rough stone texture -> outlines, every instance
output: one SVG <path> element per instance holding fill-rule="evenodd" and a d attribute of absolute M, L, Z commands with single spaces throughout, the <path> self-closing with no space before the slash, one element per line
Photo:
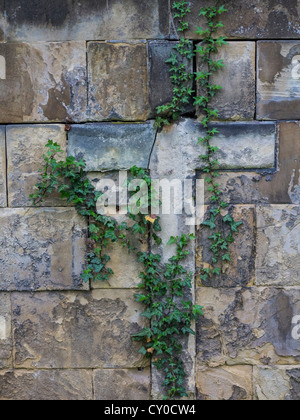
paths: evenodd
<path fill-rule="evenodd" d="M 219 160 L 221 169 L 262 168 L 273 168 L 275 163 L 276 126 L 272 123 L 235 123 L 215 123 L 214 125 L 220 132 L 212 142 L 212 146 L 218 146 L 221 150 L 215 155 Z M 174 178 L 183 176 L 184 180 L 187 174 L 194 175 L 194 170 L 203 168 L 204 164 L 199 158 L 199 154 L 205 153 L 204 147 L 197 143 L 199 137 L 204 136 L 203 128 L 200 123 L 190 119 L 183 119 L 178 123 L 172 126 L 164 128 L 162 132 L 157 134 L 157 138 L 151 159 L 154 165 L 157 161 L 161 170 L 160 175 L 170 177 L 171 173 Z"/>
<path fill-rule="evenodd" d="M 5 18 L 4 14 L 5 8 L 5 0 L 0 0 L 0 42 L 6 41 L 5 40 Z"/>
<path fill-rule="evenodd" d="M 174 86 L 171 81 L 170 76 L 170 64 L 165 63 L 170 57 L 172 53 L 178 54 L 174 49 L 178 42 L 162 41 L 149 41 L 149 82 L 150 100 L 151 116 L 155 116 L 157 107 L 172 101 L 173 97 L 173 92 Z M 193 65 L 193 61 L 185 59 L 183 62 L 186 67 L 188 72 L 192 74 L 194 72 Z M 185 107 L 185 111 L 188 112 L 194 111 L 193 100 L 191 103 Z M 187 85 L 191 87 L 193 86 L 192 81 Z"/>
<path fill-rule="evenodd" d="M 84 42 L 57 42 L 53 43 L 20 44 L 16 43 L 0 44 L 0 56 L 4 56 L 6 63 L 6 78 L 0 81 L 0 123 L 40 122 L 44 121 L 63 122 L 67 117 L 75 121 L 84 121 L 86 117 L 86 84 L 86 48 Z"/>
<path fill-rule="evenodd" d="M 79 217 L 74 209 L 46 208 L 44 209 L 0 209 L 0 218 L 1 233 L 0 242 L 0 290 L 43 290 L 82 289 L 81 273 L 85 259 L 85 221 Z"/>
<path fill-rule="evenodd" d="M 291 205 L 276 205 L 272 206 L 262 206 L 257 209 L 257 229 L 258 227 L 256 270 L 256 281 L 258 285 L 270 285 L 287 286 L 300 285 L 300 262 L 299 258 L 300 246 L 299 240 L 300 234 L 300 207 Z"/>
<path fill-rule="evenodd" d="M 258 43 L 258 81 L 257 88 L 258 92 L 257 107 L 257 118 L 261 120 L 274 120 L 278 119 L 283 120 L 285 119 L 290 120 L 299 118 L 300 97 L 300 88 L 299 84 L 300 74 L 300 41 L 273 41 L 267 42 L 263 41 Z"/>
<path fill-rule="evenodd" d="M 92 121 L 116 121 L 120 120 L 125 121 L 146 121 L 150 112 L 149 105 L 147 55 L 147 43 L 143 42 L 88 42 L 89 91 L 88 96 L 89 119 Z"/>
<path fill-rule="evenodd" d="M 92 372 L 83 370 L 37 370 L 33 371 L 19 370 L 10 371 L 0 371 L 0 400 L 12 400 L 16 401 L 20 400 L 25 401 L 37 400 L 42 401 L 47 400 L 56 401 L 75 400 L 73 401 L 93 400 L 93 387 Z"/>
<path fill-rule="evenodd" d="M 219 115 L 218 120 L 254 120 L 256 92 L 256 83 L 255 42 L 229 42 L 227 46 L 224 46 L 214 58 L 217 60 L 223 60 L 227 66 L 211 77 L 211 84 L 223 86 L 219 94 L 215 96 L 211 102 L 211 108 L 219 110 Z M 204 66 L 198 53 L 197 55 L 197 71 L 207 71 L 207 66 Z M 198 97 L 204 93 L 203 89 L 198 81 Z"/>
<path fill-rule="evenodd" d="M 273 288 L 225 289 L 199 288 L 197 292 L 197 303 L 205 307 L 205 316 L 199 320 L 197 330 L 197 360 L 199 365 L 206 365 L 214 367 L 226 364 L 231 365 L 251 365 L 296 364 L 300 358 L 300 341 L 294 339 L 292 335 L 293 325 L 293 317 L 300 314 L 300 288 L 279 289 Z"/>
<path fill-rule="evenodd" d="M 299 366 L 292 367 L 283 366 L 274 368 L 260 367 L 254 368 L 254 382 L 255 398 L 256 400 L 265 401 L 300 400 L 300 370 Z"/>
<path fill-rule="evenodd" d="M 33 206 L 29 197 L 35 191 L 34 186 L 41 181 L 41 173 L 38 171 L 45 165 L 42 156 L 48 151 L 45 147 L 49 139 L 59 144 L 64 152 L 58 156 L 58 160 L 66 158 L 66 133 L 63 125 L 19 125 L 17 126 L 8 126 L 6 129 L 8 166 L 8 191 L 9 189 L 8 199 L 10 207 L 20 207 Z M 52 196 L 42 202 L 40 206 L 58 206 L 67 205 L 60 199 L 58 195 L 53 194 Z"/>
<path fill-rule="evenodd" d="M 0 207 L 6 207 L 7 205 L 7 194 L 6 175 L 6 148 L 5 131 L 5 127 L 0 127 Z"/>
<path fill-rule="evenodd" d="M 221 19 L 224 24 L 224 28 L 219 33 L 227 38 L 240 39 L 271 39 L 269 38 L 279 39 L 300 38 L 300 27 L 299 23 L 300 11 L 300 3 L 296 0 L 236 0 L 233 5 L 232 0 L 226 0 L 222 1 L 229 13 L 222 14 Z M 190 29 L 187 35 L 194 39 L 199 39 L 199 35 L 195 34 L 196 26 L 203 26 L 204 22 L 198 17 L 200 7 L 212 6 L 211 0 L 202 0 L 201 4 L 196 0 L 191 0 Z"/>
<path fill-rule="evenodd" d="M 9 41 L 39 41 L 76 40 L 107 40 L 163 38 L 169 35 L 169 23 L 168 0 L 154 0 L 150 2 L 146 0 L 66 0 L 54 0 L 50 2 L 46 0 L 8 0 L 6 6 L 8 27 L 7 28 L 7 36 Z"/>
<path fill-rule="evenodd" d="M 140 370 L 136 369 L 114 369 L 96 370 L 94 373 L 94 378 L 95 400 L 111 400 L 115 401 L 120 400 L 150 400 L 150 368 Z"/>
<path fill-rule="evenodd" d="M 11 326 L 11 305 L 10 298 L 9 294 L 5 293 L 0 293 L 0 368 L 4 368 L 8 367 L 8 368 L 12 366 L 12 347 Z"/>
<path fill-rule="evenodd" d="M 202 400 L 211 400 L 220 401 L 224 400 L 229 401 L 252 400 L 252 366 L 226 366 L 214 369 L 203 368 L 199 366 L 197 367 L 196 382 L 197 390 L 198 392 L 197 399 Z"/>
<path fill-rule="evenodd" d="M 233 206 L 230 211 L 236 221 L 243 221 L 243 225 L 239 229 L 239 233 L 234 244 L 230 246 L 230 253 L 232 262 L 223 265 L 223 270 L 220 276 L 215 276 L 203 285 L 199 277 L 197 280 L 197 286 L 202 288 L 202 286 L 219 288 L 220 287 L 227 287 L 248 286 L 253 285 L 255 278 L 255 253 L 256 249 L 255 236 L 256 218 L 254 206 Z M 212 232 L 208 229 L 199 228 L 197 234 L 197 254 L 196 265 L 201 269 L 203 265 L 207 266 L 212 259 L 213 255 L 210 251 L 211 241 L 208 239 Z"/>
<path fill-rule="evenodd" d="M 58 293 L 38 293 L 33 295 L 24 293 L 14 293 L 12 297 L 15 350 L 15 361 L 16 367 L 23 368 L 125 368 L 142 367 L 146 362 L 138 351 L 141 344 L 132 341 L 131 336 L 145 326 L 145 320 L 140 317 L 142 306 L 135 301 L 133 291 L 121 290 L 95 290 L 90 293 L 77 293 L 72 292 Z"/>
<path fill-rule="evenodd" d="M 142 124 L 115 124 L 111 123 L 101 124 L 91 124 L 74 126 L 69 134 L 68 154 L 79 158 L 83 158 L 86 162 L 88 171 L 112 171 L 128 169 L 135 165 L 144 168 L 148 167 L 151 152 L 155 139 L 156 131 L 153 127 L 153 122 Z"/>

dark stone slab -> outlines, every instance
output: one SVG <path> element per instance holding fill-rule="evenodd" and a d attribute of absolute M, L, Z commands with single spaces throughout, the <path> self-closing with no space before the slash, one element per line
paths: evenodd
<path fill-rule="evenodd" d="M 233 39 L 300 39 L 300 2 L 297 0 L 235 0 L 225 0 L 221 2 L 223 3 L 228 11 L 228 13 L 221 15 L 221 19 L 224 24 L 224 28 L 219 32 L 228 38 Z M 197 0 L 191 0 L 190 30 L 188 36 L 194 39 L 199 39 L 199 36 L 195 34 L 196 26 L 200 27 L 204 25 L 203 20 L 199 18 L 199 13 L 200 7 L 210 6 L 214 3 L 210 0 L 204 0 L 200 2 Z"/>
<path fill-rule="evenodd" d="M 169 30 L 169 15 L 168 2 L 164 0 L 154 0 L 150 2 L 146 0 L 49 0 L 10 0 L 6 2 L 7 20 L 8 24 L 7 31 L 9 41 L 45 41 L 72 40 L 86 40 L 139 39 L 164 38 L 168 36 Z"/>
<path fill-rule="evenodd" d="M 300 107 L 300 41 L 262 41 L 258 43 L 258 80 L 257 91 L 258 95 L 257 104 L 257 118 L 261 120 L 286 120 L 299 119 Z"/>
<path fill-rule="evenodd" d="M 144 168 L 148 168 L 149 160 L 155 139 L 156 131 L 153 127 L 153 122 L 141 124 L 116 124 L 112 123 L 90 124 L 73 126 L 69 134 L 69 141 L 68 154 L 79 158 L 83 158 L 86 162 L 88 171 L 103 171 L 129 169 L 134 165 Z"/>
<path fill-rule="evenodd" d="M 170 58 L 172 53 L 178 54 L 174 48 L 179 43 L 170 41 L 149 41 L 149 64 L 150 80 L 149 84 L 150 92 L 150 106 L 152 115 L 156 115 L 156 108 L 167 103 L 172 101 L 173 97 L 173 92 L 174 86 L 171 81 L 170 76 L 170 65 L 165 62 Z M 184 59 L 188 74 L 189 73 L 193 73 L 193 60 Z M 194 108 L 193 104 L 191 103 L 185 107 L 186 112 L 192 112 Z M 192 82 L 189 82 L 188 86 L 192 86 Z"/>

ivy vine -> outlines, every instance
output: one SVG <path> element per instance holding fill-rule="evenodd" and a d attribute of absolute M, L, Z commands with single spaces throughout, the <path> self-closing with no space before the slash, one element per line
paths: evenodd
<path fill-rule="evenodd" d="M 62 151 L 59 145 L 50 140 L 46 146 L 48 151 L 43 155 L 44 163 L 40 182 L 36 185 L 37 191 L 31 195 L 32 202 L 36 206 L 55 191 L 68 203 L 72 204 L 80 215 L 88 220 L 88 246 L 85 268 L 81 276 L 85 282 L 98 281 L 107 281 L 113 274 L 113 270 L 109 267 L 110 257 L 107 252 L 108 246 L 115 242 L 133 252 L 144 268 L 140 275 L 139 293 L 134 297 L 146 308 L 141 316 L 148 320 L 148 325 L 133 336 L 133 340 L 141 343 L 140 353 L 152 359 L 154 366 L 163 373 L 164 379 L 162 384 L 165 389 L 165 398 L 175 399 L 187 396 L 185 384 L 186 373 L 182 357 L 184 338 L 195 333 L 192 327 L 194 320 L 203 314 L 202 307 L 193 304 L 190 298 L 194 275 L 186 270 L 185 263 L 189 255 L 188 246 L 195 239 L 194 235 L 182 235 L 170 238 L 168 246 L 174 246 L 175 254 L 165 263 L 160 255 L 152 252 L 152 243 L 161 244 L 160 234 L 161 230 L 160 217 L 149 214 L 133 214 L 128 205 L 128 215 L 131 222 L 118 222 L 118 218 L 98 213 L 97 204 L 103 193 L 97 190 L 89 180 L 85 162 L 70 156 L 63 160 L 59 160 L 58 156 Z M 217 111 L 210 107 L 210 101 L 222 87 L 211 85 L 211 75 L 223 67 L 223 62 L 211 58 L 225 42 L 224 37 L 214 38 L 216 32 L 222 25 L 217 18 L 227 10 L 216 1 L 212 7 L 201 8 L 200 15 L 206 18 L 207 29 L 198 28 L 197 32 L 203 43 L 194 51 L 192 41 L 184 37 L 188 27 L 187 16 L 191 11 L 187 1 L 173 1 L 174 19 L 177 23 L 177 31 L 182 35 L 169 60 L 171 79 L 174 85 L 174 95 L 171 102 L 158 108 L 156 126 L 161 127 L 178 119 L 192 98 L 203 114 L 202 124 L 207 134 L 198 141 L 205 146 L 206 154 L 199 156 L 206 164 L 204 171 L 207 175 L 206 181 L 209 186 L 211 204 L 208 217 L 202 225 L 211 229 L 211 250 L 213 254 L 211 268 L 204 267 L 201 271 L 201 279 L 205 284 L 214 275 L 220 275 L 221 271 L 220 265 L 221 261 L 230 261 L 229 244 L 233 242 L 234 236 L 242 222 L 235 222 L 230 213 L 224 214 L 224 210 L 229 206 L 223 200 L 217 181 L 219 163 L 215 156 L 219 148 L 212 146 L 212 139 L 218 132 L 210 123 L 213 118 L 217 117 Z M 147 171 L 133 166 L 129 172 L 128 183 L 133 179 L 139 179 L 148 186 L 149 203 L 154 200 L 150 176 Z M 192 58 L 198 53 L 208 70 L 195 73 L 188 73 L 188 63 Z M 132 235 L 138 238 L 140 242 L 148 244 L 148 251 L 142 252 L 132 244 Z M 191 86 L 194 79 L 198 81 L 204 93 L 200 96 L 194 96 L 195 92 Z M 141 190 L 141 185 L 130 193 L 134 194 Z M 224 225 L 231 230 L 227 235 Z"/>

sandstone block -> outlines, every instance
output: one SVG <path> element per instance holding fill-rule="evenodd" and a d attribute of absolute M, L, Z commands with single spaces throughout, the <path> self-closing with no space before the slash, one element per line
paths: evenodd
<path fill-rule="evenodd" d="M 10 297 L 8 293 L 0 293 L 0 368 L 8 368 L 12 366 L 12 351 L 11 320 L 11 306 Z"/>
<path fill-rule="evenodd" d="M 276 127 L 274 123 L 262 123 L 264 124 L 240 122 L 238 123 L 228 122 L 230 123 L 216 123 L 212 126 L 219 130 L 219 133 L 211 143 L 221 149 L 216 155 L 219 160 L 221 169 L 238 169 L 273 168 L 275 163 Z M 202 125 L 194 120 L 190 119 L 182 119 L 179 123 L 172 126 L 164 128 L 162 132 L 158 134 L 151 158 L 150 167 L 162 176 L 177 178 L 186 177 L 188 173 L 193 176 L 195 169 L 203 169 L 204 163 L 200 160 L 199 155 L 205 153 L 205 149 L 201 144 L 197 144 L 199 138 L 205 135 Z M 181 153 L 177 152 L 181 149 Z"/>
<path fill-rule="evenodd" d="M 141 124 L 115 124 L 111 123 L 79 125 L 73 127 L 69 134 L 68 154 L 85 160 L 88 171 L 111 171 L 129 169 L 135 165 L 144 168 L 148 168 L 151 151 L 155 140 L 156 131 L 153 127 L 153 122 Z"/>
<path fill-rule="evenodd" d="M 214 58 L 217 60 L 224 60 L 226 67 L 222 69 L 211 77 L 211 84 L 222 86 L 222 90 L 218 92 L 211 102 L 211 106 L 219 111 L 219 120 L 253 120 L 255 111 L 256 83 L 255 56 L 256 54 L 254 42 L 246 41 L 248 42 L 229 42 L 227 46 L 224 46 Z M 198 53 L 197 56 L 197 65 L 198 71 L 207 71 L 207 66 L 204 66 Z M 198 82 L 198 95 L 205 93 Z"/>
<path fill-rule="evenodd" d="M 150 101 L 151 115 L 155 116 L 157 107 L 172 101 L 173 97 L 173 92 L 174 86 L 171 81 L 170 76 L 170 65 L 165 62 L 170 58 L 172 53 L 178 54 L 174 48 L 178 44 L 177 42 L 163 41 L 149 41 L 149 79 Z M 193 66 L 193 60 L 184 59 L 184 63 L 188 73 L 193 74 L 194 71 Z M 193 101 L 185 107 L 186 112 L 190 112 L 194 110 Z M 192 81 L 187 85 L 192 87 Z"/>
<path fill-rule="evenodd" d="M 299 33 L 300 26 L 299 25 L 300 7 L 298 2 L 293 0 L 263 0 L 258 2 L 257 0 L 236 0 L 233 5 L 232 0 L 224 0 L 223 3 L 229 12 L 221 15 L 221 20 L 224 24 L 224 28 L 220 30 L 220 34 L 232 39 L 279 39 L 300 38 Z M 199 39 L 199 36 L 195 34 L 196 26 L 200 27 L 204 25 L 204 21 L 199 18 L 200 7 L 206 7 L 212 5 L 210 0 L 204 0 L 200 3 L 196 0 L 191 0 L 190 29 L 187 35 L 194 39 Z"/>
<path fill-rule="evenodd" d="M 66 133 L 63 125 L 21 125 L 17 126 L 8 126 L 6 129 L 7 142 L 8 172 L 9 207 L 20 207 L 31 206 L 30 194 L 35 192 L 35 185 L 41 181 L 41 173 L 38 171 L 45 165 L 42 157 L 47 151 L 45 146 L 50 139 L 59 144 L 64 152 L 58 158 L 58 160 L 66 158 L 66 151 L 67 147 L 66 140 Z M 45 199 L 41 205 L 44 206 L 58 206 L 67 205 L 57 195 L 53 194 L 51 198 Z"/>
<path fill-rule="evenodd" d="M 255 235 L 256 221 L 255 208 L 252 206 L 242 206 L 238 205 L 231 208 L 230 212 L 236 221 L 242 221 L 243 225 L 239 229 L 240 233 L 236 236 L 234 244 L 231 245 L 229 249 L 232 261 L 231 263 L 223 264 L 223 270 L 220 276 L 214 276 L 203 285 L 199 277 L 197 283 L 198 287 L 206 286 L 207 287 L 227 287 L 248 286 L 253 284 L 255 279 Z M 210 250 L 211 242 L 208 238 L 211 236 L 211 231 L 208 229 L 199 228 L 197 235 L 197 254 L 196 263 L 199 269 L 211 262 L 213 255 Z"/>
<path fill-rule="evenodd" d="M 88 47 L 89 87 L 88 97 L 89 117 L 90 121 L 144 121 L 148 119 L 149 111 L 147 53 L 147 43 L 143 42 L 89 42 Z"/>
<path fill-rule="evenodd" d="M 93 389 L 92 372 L 83 370 L 37 370 L 33 371 L 19 370 L 11 370 L 9 371 L 0 371 L 0 400 L 45 401 L 45 400 L 56 401 L 62 401 L 71 400 L 78 401 L 93 400 Z"/>
<path fill-rule="evenodd" d="M 41 290 L 82 289 L 81 274 L 85 260 L 85 233 L 86 225 L 84 220 L 78 216 L 74 209 L 54 208 L 45 208 L 43 209 L 0 209 L 0 216 L 1 233 L 0 242 L 0 290 Z"/>
<path fill-rule="evenodd" d="M 268 285 L 289 286 L 300 285 L 300 263 L 299 259 L 300 245 L 299 241 L 300 233 L 300 210 L 299 206 L 287 205 L 276 205 L 272 206 L 262 206 L 257 208 L 257 225 L 258 229 L 257 246 L 256 273 L 256 281 L 258 285 Z"/>
<path fill-rule="evenodd" d="M 6 148 L 5 131 L 5 127 L 0 127 L 0 207 L 6 207 L 7 205 L 7 194 L 6 175 Z"/>
<path fill-rule="evenodd" d="M 299 118 L 300 94 L 299 77 L 300 79 L 300 41 L 262 41 L 258 43 L 258 83 L 257 118 L 261 120 L 290 120 Z"/>
<path fill-rule="evenodd" d="M 49 2 L 45 0 L 39 0 L 38 4 L 35 0 L 11 0 L 6 4 L 7 20 L 7 33 L 9 41 L 25 41 L 32 42 L 37 41 L 78 40 L 82 41 L 105 39 L 109 40 L 128 39 L 157 39 L 167 37 L 169 33 L 169 17 L 168 2 L 164 0 L 154 0 L 150 2 L 146 0 L 105 0 L 64 0 L 63 4 L 60 0 L 53 0 Z"/>
<path fill-rule="evenodd" d="M 290 367 L 284 366 L 275 367 L 254 367 L 254 383 L 255 399 L 262 401 L 271 401 L 294 400 L 300 400 L 300 389 L 299 385 L 300 375 L 300 370 L 299 366 Z"/>
<path fill-rule="evenodd" d="M 201 400 L 228 401 L 252 400 L 252 366 L 227 366 L 211 369 L 198 366 L 196 376 L 196 383 L 198 394 L 197 399 Z"/>
<path fill-rule="evenodd" d="M 16 293 L 12 294 L 14 335 L 16 351 L 15 360 L 17 368 L 136 368 L 145 366 L 147 362 L 139 352 L 140 344 L 132 341 L 131 336 L 145 326 L 145 320 L 139 317 L 143 307 L 134 300 L 134 291 L 126 290 L 95 290 L 91 293 L 73 293 L 69 292 L 61 293 L 39 293 L 32 295 L 24 293 Z"/>
<path fill-rule="evenodd" d="M 223 289 L 201 288 L 197 290 L 197 304 L 204 306 L 204 317 L 199 319 L 197 330 L 197 361 L 199 365 L 206 365 L 213 367 L 228 365 L 289 365 L 298 364 L 300 355 L 300 342 L 293 333 L 295 326 L 295 318 L 300 312 L 300 288 L 279 289 L 273 288 Z"/>
<path fill-rule="evenodd" d="M 134 369 L 106 369 L 96 370 L 94 373 L 94 378 L 95 400 L 150 400 L 150 369 L 147 368 L 142 370 Z"/>
<path fill-rule="evenodd" d="M 51 43 L 22 44 L 14 43 L 0 44 L 0 54 L 3 58 L 6 71 L 5 77 L 0 81 L 0 123 L 47 122 L 63 122 L 67 117 L 75 121 L 84 121 L 86 117 L 86 91 L 87 87 L 86 74 L 86 48 L 84 42 L 55 42 Z"/>

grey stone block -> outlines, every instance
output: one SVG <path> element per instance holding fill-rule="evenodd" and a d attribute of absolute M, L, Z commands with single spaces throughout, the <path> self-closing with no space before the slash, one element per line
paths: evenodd
<path fill-rule="evenodd" d="M 24 41 L 28 42 L 37 41 L 80 40 L 109 40 L 132 39 L 158 39 L 167 37 L 169 32 L 169 17 L 168 0 L 154 0 L 150 2 L 146 0 L 41 0 L 10 0 L 6 2 L 7 22 L 7 36 L 9 41 Z"/>
<path fill-rule="evenodd" d="M 149 161 L 156 135 L 156 131 L 153 126 L 153 122 L 141 124 L 116 124 L 110 123 L 90 124 L 74 126 L 69 134 L 69 141 L 68 154 L 86 160 L 87 171 L 101 172 L 106 171 L 130 169 L 134 165 L 144 168 L 148 168 Z"/>
<path fill-rule="evenodd" d="M 173 100 L 173 92 L 174 86 L 171 81 L 170 76 L 170 64 L 165 63 L 170 57 L 172 53 L 178 54 L 173 48 L 179 43 L 170 41 L 149 41 L 149 71 L 150 75 L 149 80 L 150 106 L 152 115 L 156 115 L 156 108 Z M 193 60 L 184 59 L 184 63 L 187 69 L 187 72 L 192 74 L 194 72 L 193 65 Z M 191 112 L 195 110 L 192 99 L 190 104 L 185 106 L 185 112 Z M 192 88 L 193 83 L 191 80 L 187 85 Z"/>
<path fill-rule="evenodd" d="M 0 207 L 6 207 L 7 205 L 7 194 L 6 175 L 6 148 L 5 131 L 5 127 L 0 127 Z"/>

